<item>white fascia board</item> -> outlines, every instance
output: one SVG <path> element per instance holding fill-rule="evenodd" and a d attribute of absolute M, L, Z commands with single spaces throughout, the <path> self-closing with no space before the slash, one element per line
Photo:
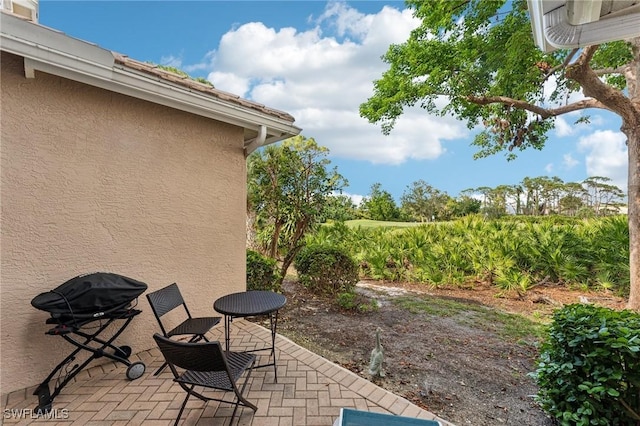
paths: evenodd
<path fill-rule="evenodd" d="M 545 52 L 550 52 L 556 49 L 548 43 L 545 37 L 544 24 L 544 17 L 543 2 L 540 0 L 527 0 L 528 9 L 531 23 L 534 41 L 539 48 Z"/>
<path fill-rule="evenodd" d="M 92 44 L 77 40 L 51 29 L 30 23 L 4 13 L 0 13 L 0 49 L 24 57 L 26 74 L 31 74 L 36 70 L 166 106 L 259 132 L 261 126 L 267 127 L 267 144 L 299 134 L 301 130 L 290 122 L 213 97 L 135 70 L 115 65 L 114 55 L 109 51 Z"/>

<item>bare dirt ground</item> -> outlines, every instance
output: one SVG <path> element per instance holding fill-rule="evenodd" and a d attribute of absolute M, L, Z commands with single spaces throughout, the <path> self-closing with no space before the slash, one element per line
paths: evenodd
<path fill-rule="evenodd" d="M 492 426 L 499 424 L 518 426 L 541 426 L 554 424 L 532 399 L 537 390 L 535 381 L 527 375 L 535 369 L 538 339 L 534 336 L 517 336 L 506 331 L 500 320 L 492 321 L 492 313 L 506 312 L 519 314 L 541 321 L 547 320 L 554 309 L 568 303 L 588 302 L 615 308 L 624 308 L 624 300 L 607 294 L 571 291 L 554 286 L 539 286 L 522 296 L 496 297 L 496 289 L 480 284 L 467 289 L 431 289 L 422 285 L 373 282 L 359 282 L 358 291 L 363 301 L 375 299 L 380 307 L 375 311 L 364 313 L 342 310 L 329 299 L 316 296 L 294 281 L 287 279 L 283 285 L 288 304 L 280 311 L 278 332 L 306 347 L 457 425 Z M 385 378 L 373 378 L 367 373 L 371 351 L 375 345 L 375 329 L 381 327 L 381 339 L 384 350 Z M 419 310 L 397 304 L 399 300 L 419 302 Z M 468 304 L 469 309 L 460 309 L 461 304 Z"/>

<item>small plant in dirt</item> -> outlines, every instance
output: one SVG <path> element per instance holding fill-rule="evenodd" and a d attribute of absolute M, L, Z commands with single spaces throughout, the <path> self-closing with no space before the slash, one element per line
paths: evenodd
<path fill-rule="evenodd" d="M 263 290 L 280 292 L 281 289 L 277 264 L 275 260 L 267 257 L 253 250 L 247 250 L 246 255 L 246 276 L 247 290 Z"/>
<path fill-rule="evenodd" d="M 377 303 L 375 300 L 371 300 L 364 296 L 358 294 L 354 292 L 341 292 L 336 297 L 336 301 L 339 307 L 345 310 L 352 311 L 356 311 L 362 313 L 367 313 L 377 311 L 379 308 Z"/>
<path fill-rule="evenodd" d="M 543 343 L 536 370 L 532 375 L 538 383 L 539 391 L 536 398 L 543 408 L 562 425 L 606 425 L 635 426 L 640 424 L 640 314 L 629 310 L 617 311 L 591 305 L 574 304 L 566 306 L 554 313 L 547 340 Z"/>
<path fill-rule="evenodd" d="M 358 281 L 358 267 L 354 260 L 343 250 L 336 247 L 321 245 L 309 245 L 300 250 L 295 259 L 294 263 L 300 282 L 308 288 L 317 293 L 328 295 L 334 295 L 344 292 L 353 292 L 355 285 Z"/>

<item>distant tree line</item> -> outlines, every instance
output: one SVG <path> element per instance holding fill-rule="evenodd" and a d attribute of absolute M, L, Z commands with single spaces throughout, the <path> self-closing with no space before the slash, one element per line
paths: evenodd
<path fill-rule="evenodd" d="M 350 197 L 345 195 L 336 195 L 327 198 L 322 220 L 337 220 L 368 219 L 384 221 L 413 221 L 424 222 L 450 220 L 478 213 L 493 218 L 509 215 L 525 215 L 532 216 L 561 215 L 579 217 L 605 216 L 621 212 L 621 207 L 625 206 L 624 193 L 620 188 L 612 184 L 610 178 L 597 176 L 590 177 L 581 182 L 565 182 L 557 177 L 540 176 L 534 178 L 526 177 L 519 184 L 472 188 L 461 191 L 457 197 L 453 197 L 421 180 L 415 181 L 402 193 L 399 206 L 391 195 L 379 182 L 372 185 L 369 193 L 360 204 L 356 205 Z"/>

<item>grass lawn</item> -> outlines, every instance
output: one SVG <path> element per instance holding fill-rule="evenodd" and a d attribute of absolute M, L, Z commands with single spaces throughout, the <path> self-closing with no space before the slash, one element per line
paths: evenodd
<path fill-rule="evenodd" d="M 416 226 L 428 223 L 414 222 L 401 222 L 381 221 L 369 220 L 363 219 L 358 220 L 354 220 L 346 221 L 345 223 L 348 227 L 355 228 L 360 227 L 364 228 L 387 227 L 411 227 Z"/>

